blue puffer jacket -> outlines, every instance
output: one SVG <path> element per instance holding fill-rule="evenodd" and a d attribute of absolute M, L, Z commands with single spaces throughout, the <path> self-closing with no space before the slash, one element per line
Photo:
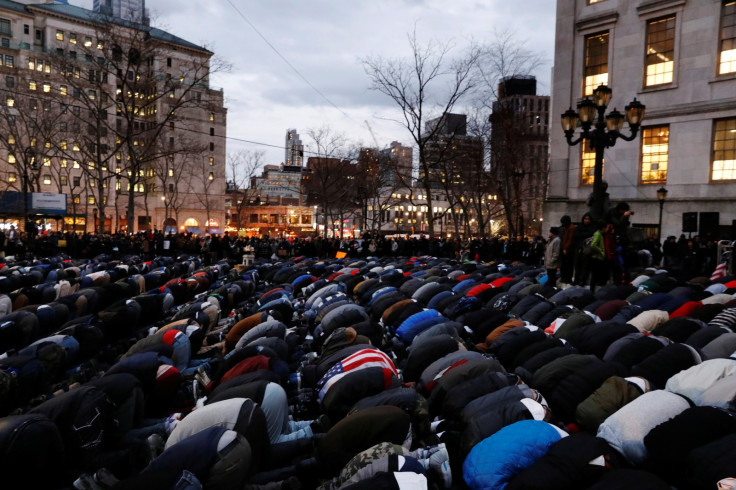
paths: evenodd
<path fill-rule="evenodd" d="M 407 345 L 411 343 L 416 335 L 436 324 L 448 321 L 438 311 L 431 309 L 433 310 L 424 310 L 408 317 L 399 327 L 396 331 L 396 335 Z"/>
<path fill-rule="evenodd" d="M 546 454 L 550 446 L 561 439 L 561 434 L 553 426 L 546 422 L 534 420 L 526 420 L 517 422 L 506 427 L 474 446 L 465 460 L 463 467 L 463 477 L 466 484 L 472 489 L 492 490 L 504 488 L 511 478 Z"/>

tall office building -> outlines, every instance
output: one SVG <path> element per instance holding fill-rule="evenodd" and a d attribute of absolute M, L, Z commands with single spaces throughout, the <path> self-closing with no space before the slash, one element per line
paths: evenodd
<path fill-rule="evenodd" d="M 498 99 L 493 102 L 493 112 L 490 119 L 492 124 L 491 141 L 491 173 L 497 186 L 498 193 L 506 198 L 506 203 L 514 208 L 513 215 L 515 222 L 512 227 L 518 234 L 542 234 L 542 209 L 547 185 L 548 165 L 548 150 L 549 96 L 536 94 L 536 79 L 532 76 L 516 76 L 504 78 L 498 85 Z"/>
<path fill-rule="evenodd" d="M 106 15 L 109 15 L 126 20 L 148 24 L 148 12 L 145 6 L 145 0 L 93 0 L 93 11 Z"/>
<path fill-rule="evenodd" d="M 285 156 L 284 163 L 287 167 L 292 166 L 303 166 L 303 160 L 304 146 L 296 129 L 288 129 L 285 138 Z"/>
<path fill-rule="evenodd" d="M 437 130 L 433 138 L 426 143 L 425 154 L 428 165 L 429 175 L 425 176 L 423 169 L 419 168 L 418 177 L 420 181 L 429 180 L 430 186 L 434 189 L 445 189 L 451 186 L 462 186 L 482 170 L 484 147 L 482 138 L 467 135 L 467 116 L 463 114 L 455 114 L 449 113 L 438 118 L 427 121 L 425 128 L 427 133 Z"/>

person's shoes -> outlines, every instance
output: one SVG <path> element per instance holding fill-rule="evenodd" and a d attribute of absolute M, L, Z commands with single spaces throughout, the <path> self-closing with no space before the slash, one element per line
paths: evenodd
<path fill-rule="evenodd" d="M 295 476 L 291 476 L 281 482 L 281 490 L 299 490 L 303 488 L 303 487 L 299 479 Z"/>
<path fill-rule="evenodd" d="M 150 459 L 151 461 L 155 459 L 164 451 L 165 447 L 165 442 L 163 438 L 158 434 L 153 433 L 146 440 L 150 453 Z"/>
<path fill-rule="evenodd" d="M 329 418 L 326 414 L 322 414 L 310 424 L 311 429 L 314 434 L 327 433 L 332 426 L 332 424 Z"/>
<path fill-rule="evenodd" d="M 86 473 L 82 473 L 73 483 L 73 488 L 80 490 L 103 490 L 94 479 L 92 476 Z"/>
<path fill-rule="evenodd" d="M 411 452 L 409 455 L 419 460 L 423 460 L 428 459 L 434 454 L 439 451 L 446 450 L 446 447 L 444 443 L 440 443 L 440 444 L 432 446 L 428 446 L 424 448 L 419 448 Z"/>
<path fill-rule="evenodd" d="M 108 469 L 103 467 L 96 471 L 94 475 L 94 480 L 104 489 L 110 489 L 114 487 L 119 481 Z"/>
<path fill-rule="evenodd" d="M 212 387 L 213 383 L 207 371 L 204 366 L 200 366 L 195 374 L 195 378 L 199 384 L 202 389 L 203 393 L 209 393 Z"/>
<path fill-rule="evenodd" d="M 441 444 L 442 447 L 429 456 L 429 469 L 444 483 L 444 488 L 448 489 L 452 487 L 452 475 L 450 466 L 449 455 L 444 444 Z"/>
<path fill-rule="evenodd" d="M 165 426 L 167 434 L 171 434 L 171 433 L 179 422 L 181 421 L 182 417 L 182 413 L 173 413 L 167 418 L 165 422 Z"/>
<path fill-rule="evenodd" d="M 440 427 L 440 423 L 441 425 L 443 421 L 444 423 L 444 419 L 438 419 L 440 420 L 435 420 L 435 421 L 431 423 L 430 428 L 433 433 L 437 433 L 438 430 L 442 430 Z"/>

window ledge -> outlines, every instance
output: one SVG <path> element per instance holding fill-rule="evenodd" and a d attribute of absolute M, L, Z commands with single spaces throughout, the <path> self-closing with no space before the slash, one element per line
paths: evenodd
<path fill-rule="evenodd" d="M 722 75 L 718 75 L 709 81 L 708 83 L 715 83 L 727 81 L 731 81 L 736 80 L 736 72 L 732 72 L 734 73 L 730 73 Z"/>
<path fill-rule="evenodd" d="M 644 87 L 638 91 L 639 94 L 645 93 L 649 93 L 663 91 L 677 89 L 679 84 L 673 83 L 671 84 L 667 84 L 659 85 L 648 87 Z"/>

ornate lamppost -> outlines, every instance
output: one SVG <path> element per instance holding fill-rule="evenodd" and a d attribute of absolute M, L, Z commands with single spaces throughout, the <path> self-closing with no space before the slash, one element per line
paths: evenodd
<path fill-rule="evenodd" d="M 605 149 L 614 146 L 618 138 L 628 141 L 633 141 L 636 137 L 645 113 L 645 106 L 635 99 L 625 107 L 625 115 L 615 109 L 605 116 L 605 112 L 612 96 L 612 90 L 605 85 L 601 85 L 593 91 L 592 99 L 587 96 L 577 104 L 577 112 L 571 108 L 561 115 L 561 123 L 568 145 L 573 146 L 587 139 L 595 150 L 594 183 L 593 195 L 594 199 L 592 212 L 598 219 L 607 211 L 603 209 L 604 199 L 604 191 L 602 183 L 603 169 L 603 157 Z M 623 126 L 624 120 L 628 122 L 631 135 L 627 136 L 620 132 Z M 577 139 L 572 139 L 579 121 L 582 128 L 580 135 Z"/>
<path fill-rule="evenodd" d="M 657 195 L 659 202 L 659 216 L 657 238 L 657 242 L 659 243 L 661 238 L 662 220 L 664 203 L 666 199 L 668 192 L 666 188 L 662 187 L 657 190 Z"/>

